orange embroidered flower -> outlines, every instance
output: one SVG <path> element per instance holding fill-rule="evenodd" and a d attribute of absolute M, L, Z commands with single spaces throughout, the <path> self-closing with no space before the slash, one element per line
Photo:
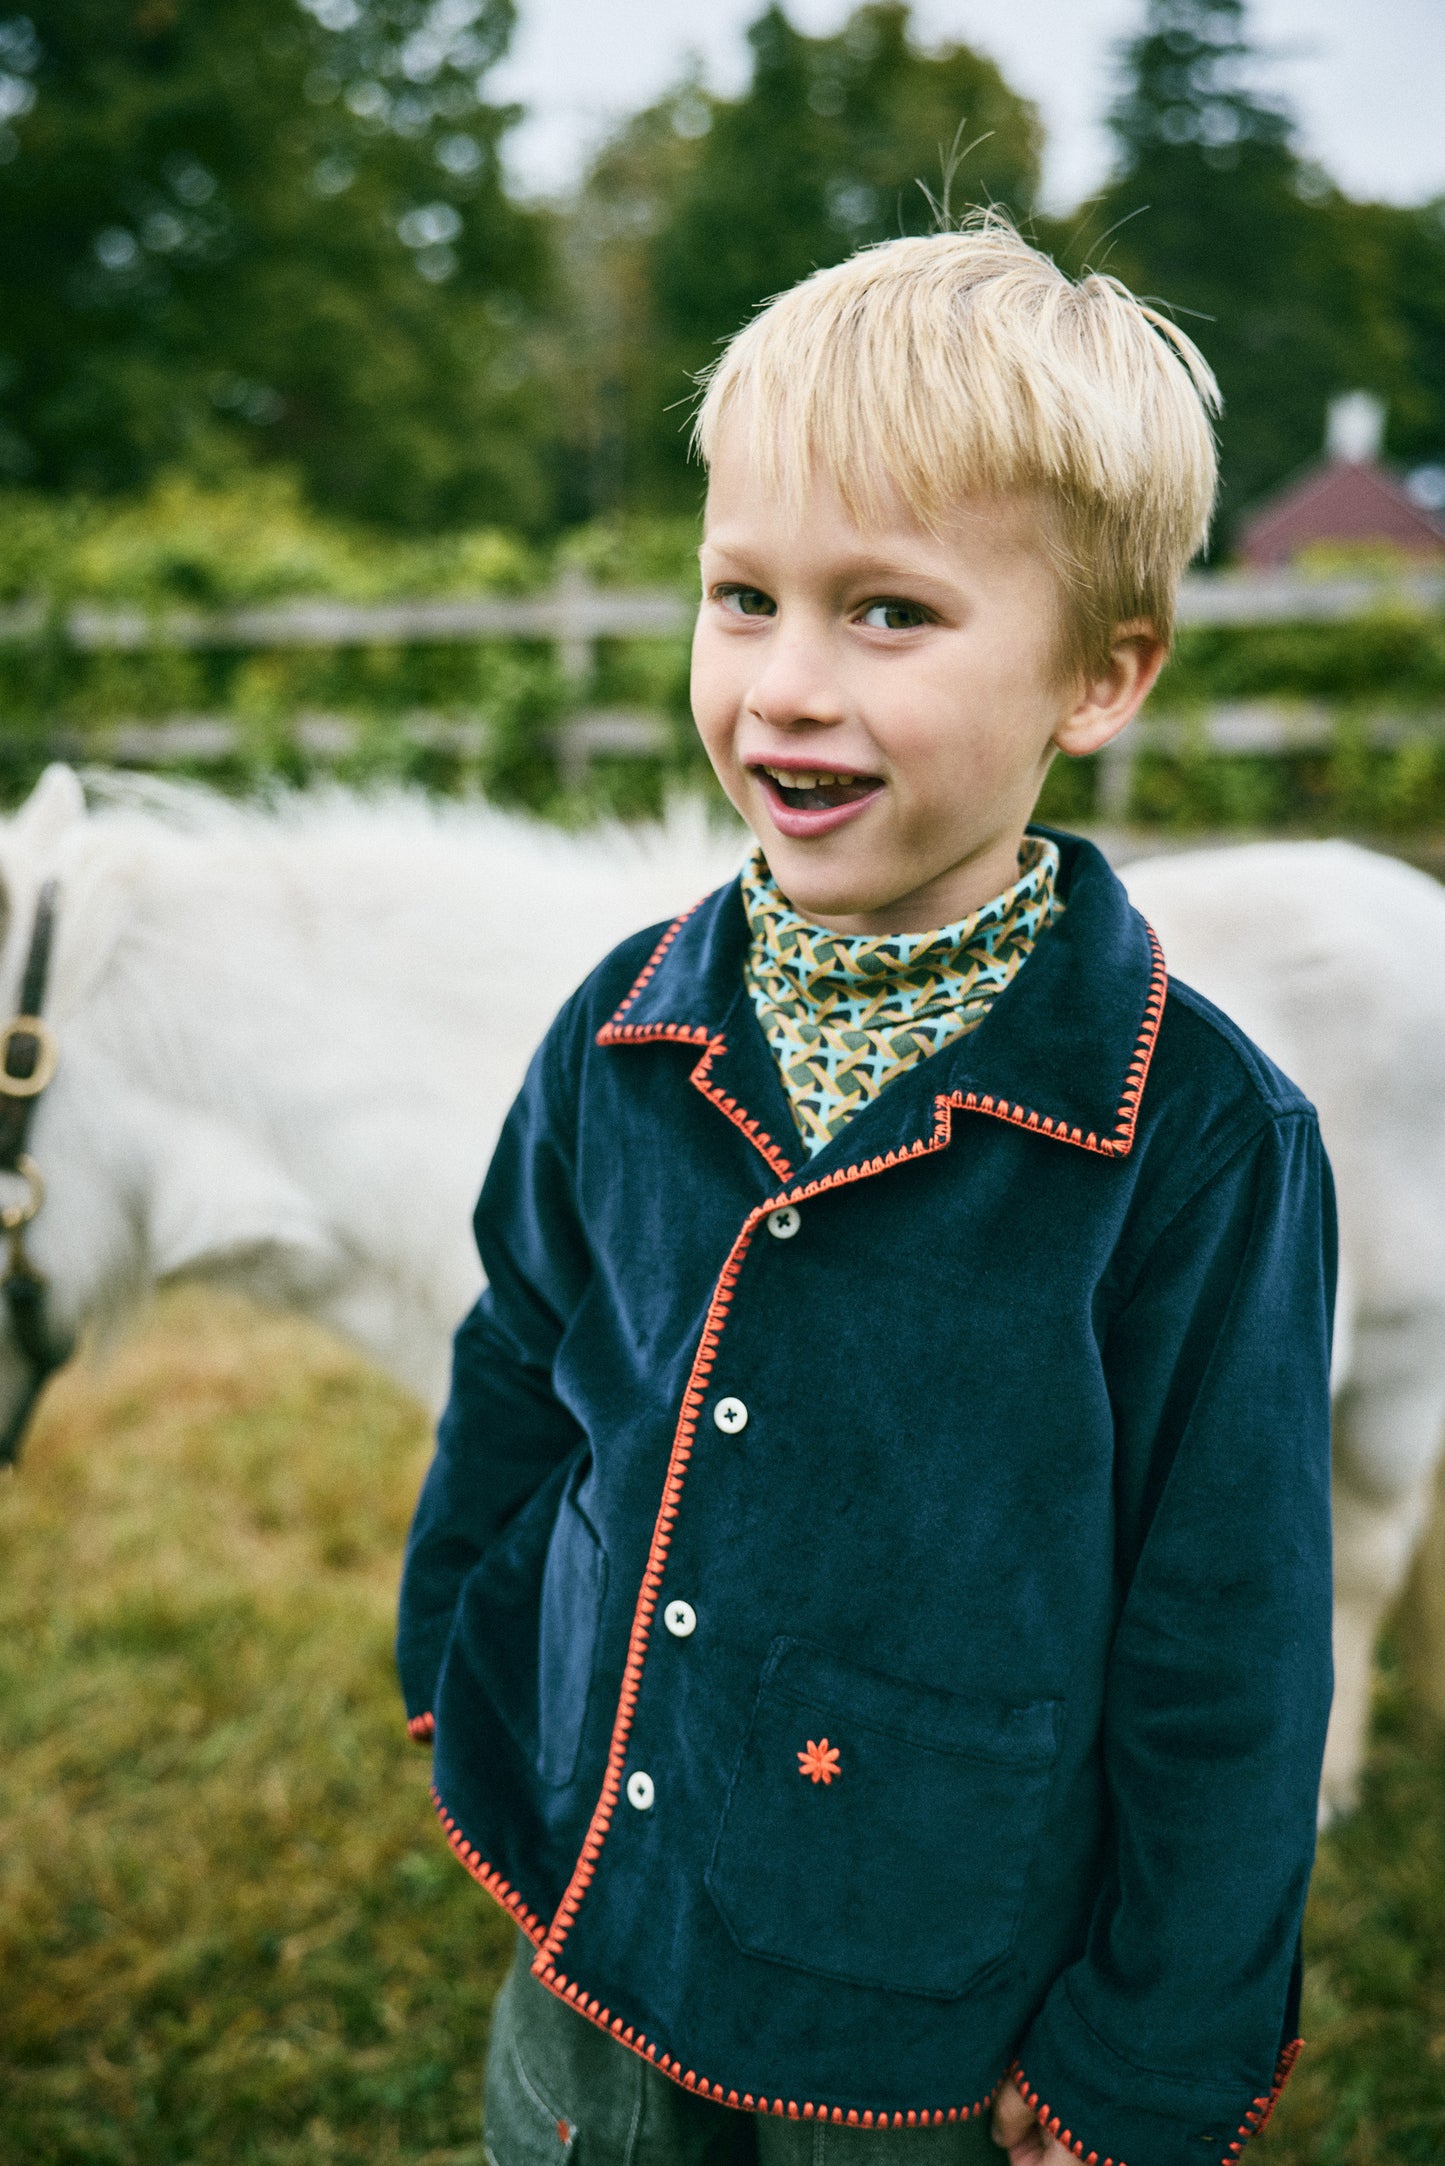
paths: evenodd
<path fill-rule="evenodd" d="M 800 1772 L 816 1784 L 820 1782 L 827 1786 L 840 1771 L 840 1753 L 838 1748 L 830 1746 L 826 1737 L 819 1741 L 809 1740 L 806 1750 L 798 1753 Z"/>

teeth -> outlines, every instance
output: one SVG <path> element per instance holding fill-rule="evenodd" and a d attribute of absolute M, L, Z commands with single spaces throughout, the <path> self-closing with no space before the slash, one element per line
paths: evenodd
<path fill-rule="evenodd" d="M 765 767 L 763 771 L 785 787 L 801 790 L 812 790 L 822 787 L 839 786 L 855 779 L 851 776 L 822 772 L 802 772 Z"/>

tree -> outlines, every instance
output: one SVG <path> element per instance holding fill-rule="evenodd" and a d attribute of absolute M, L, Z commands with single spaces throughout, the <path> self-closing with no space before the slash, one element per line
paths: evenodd
<path fill-rule="evenodd" d="M 1327 400 L 1352 386 L 1398 392 L 1406 373 L 1388 278 L 1371 254 L 1358 212 L 1321 173 L 1300 158 L 1287 112 L 1252 85 L 1253 56 L 1245 35 L 1244 0 L 1148 0 L 1144 30 L 1124 50 L 1124 86 L 1111 118 L 1120 156 L 1116 176 L 1061 243 L 1064 258 L 1096 263 L 1173 310 L 1210 359 L 1224 394 L 1221 513 L 1226 533 L 1250 501 L 1320 451 Z"/>
<path fill-rule="evenodd" d="M 1350 248 L 1371 291 L 1380 296 L 1385 319 L 1372 386 L 1388 398 L 1387 450 L 1404 463 L 1445 464 L 1445 197 L 1417 206 L 1340 202 L 1341 246 Z"/>
<path fill-rule="evenodd" d="M 546 413 L 521 347 L 547 288 L 548 232 L 504 196 L 497 149 L 515 114 L 484 102 L 485 77 L 511 33 L 513 0 L 48 0 L 43 16 L 0 23 L 0 261 L 0 459 L 10 478 L 53 490 L 132 491 L 166 468 L 260 457 L 293 465 L 321 505 L 405 526 L 491 518 L 539 524 L 551 511 L 546 470 L 534 447 L 547 433 Z"/>
<path fill-rule="evenodd" d="M 1034 108 L 1009 89 L 993 63 L 958 44 L 925 51 L 913 41 L 909 7 L 898 0 L 860 6 L 836 35 L 812 38 L 795 29 L 780 6 L 770 5 L 747 32 L 754 60 L 750 85 L 735 101 L 711 95 L 694 75 L 626 126 L 595 162 L 580 204 L 582 307 L 591 326 L 573 417 L 590 439 L 596 498 L 672 506 L 696 500 L 697 478 L 686 466 L 684 411 L 695 373 L 767 297 L 866 243 L 932 227 L 935 211 L 919 182 L 939 196 L 951 147 L 970 148 L 952 185 L 955 201 L 997 201 L 1024 217 L 1037 189 L 1041 130 Z"/>

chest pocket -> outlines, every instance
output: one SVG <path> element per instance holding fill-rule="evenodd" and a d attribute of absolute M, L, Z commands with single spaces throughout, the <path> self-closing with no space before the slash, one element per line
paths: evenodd
<path fill-rule="evenodd" d="M 1014 1704 L 970 1700 L 846 1664 L 805 1643 L 783 1637 L 770 1650 L 707 1874 L 707 1889 L 736 1943 L 748 1953 L 855 1983 L 938 1998 L 954 1998 L 1009 1952 L 1016 1934 L 1056 1755 L 1060 1702 L 1049 1698 Z"/>

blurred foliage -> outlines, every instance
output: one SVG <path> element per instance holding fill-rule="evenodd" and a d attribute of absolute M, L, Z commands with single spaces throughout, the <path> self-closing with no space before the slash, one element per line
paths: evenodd
<path fill-rule="evenodd" d="M 0 1954 L 7 2002 L 0 2048 L 0 2157 L 43 2166 L 483 2166 L 478 2114 L 488 2012 L 512 1950 L 512 1926 L 450 1857 L 427 1800 L 428 1757 L 406 1741 L 390 1650 L 397 1556 L 429 1447 L 422 1415 L 371 1369 L 300 1321 L 193 1292 L 172 1294 L 101 1370 L 77 1365 L 50 1386 L 19 1474 L 0 1485 Z M 1361 1811 L 1324 1838 L 1306 1921 L 1305 2050 L 1259 2156 L 1278 2166 L 1425 2166 L 1445 2152 L 1445 1743 L 1405 1701 L 1388 1650 Z"/>
<path fill-rule="evenodd" d="M 487 100 L 488 75 L 513 30 L 514 0 L 53 0 L 42 13 L 0 19 L 0 501 L 0 606 L 39 599 L 51 613 L 39 638 L 0 645 L 0 793 L 25 788 L 61 731 L 82 752 L 106 723 L 193 715 L 235 718 L 241 744 L 215 778 L 237 787 L 314 771 L 291 731 L 297 715 L 354 717 L 362 737 L 339 771 L 474 788 L 562 817 L 654 810 L 670 785 L 709 786 L 687 713 L 686 641 L 599 642 L 591 681 L 566 683 L 546 642 L 79 654 L 61 637 L 60 612 L 77 601 L 160 610 L 327 596 L 352 602 L 536 589 L 573 566 L 599 583 L 692 587 L 702 478 L 684 449 L 695 375 L 757 304 L 813 267 L 979 199 L 1002 202 L 1074 271 L 1099 263 L 1179 309 L 1224 382 L 1224 519 L 1317 451 L 1326 399 L 1359 385 L 1389 399 L 1391 448 L 1403 459 L 1445 456 L 1445 210 L 1351 203 L 1299 154 L 1287 113 L 1257 89 L 1244 0 L 1144 0 L 1141 31 L 1120 51 L 1116 177 L 1073 221 L 1036 213 L 1040 123 L 991 62 L 958 43 L 922 44 L 905 0 L 868 0 L 831 35 L 807 36 L 774 4 L 751 25 L 751 80 L 724 98 L 692 71 L 603 145 L 572 202 L 544 211 L 508 199 L 499 154 L 514 111 Z M 1445 627 L 1382 608 L 1361 623 L 1186 631 L 1155 702 L 1184 715 L 1221 700 L 1320 700 L 1340 710 L 1335 744 L 1309 756 L 1254 760 L 1148 754 L 1136 772 L 1135 813 L 1158 824 L 1384 828 L 1445 821 L 1440 755 L 1424 742 L 1369 746 L 1369 712 L 1438 710 L 1445 687 Z M 581 796 L 559 770 L 554 733 L 569 708 L 599 704 L 650 709 L 671 719 L 667 758 L 598 757 Z M 1095 768 L 1059 762 L 1043 799 L 1047 815 L 1086 821 L 1096 806 Z M 476 759 L 406 726 L 419 715 L 484 722 L 488 751 Z"/>
<path fill-rule="evenodd" d="M 1413 208 L 1351 202 L 1298 151 L 1287 113 L 1257 89 L 1243 0 L 1143 0 L 1143 28 L 1121 53 L 1115 177 L 1068 221 L 1037 213 L 1041 124 L 988 58 L 957 42 L 923 44 L 906 0 L 866 0 L 831 35 L 806 35 L 773 3 L 750 26 L 751 80 L 724 98 L 693 70 L 605 142 L 568 203 L 522 206 L 507 194 L 500 153 L 517 111 L 488 99 L 489 76 L 512 33 L 516 0 L 54 0 L 0 22 L 0 477 L 55 496 L 141 495 L 182 467 L 211 487 L 255 465 L 290 471 L 313 507 L 398 532 L 506 526 L 538 540 L 599 518 L 694 512 L 703 484 L 685 449 L 695 376 L 762 301 L 818 266 L 982 200 L 1003 204 L 1073 271 L 1100 264 L 1177 310 L 1217 369 L 1225 390 L 1223 542 L 1242 507 L 1319 451 L 1327 398 L 1359 386 L 1387 398 L 1390 451 L 1407 462 L 1445 461 L 1445 203 Z"/>
<path fill-rule="evenodd" d="M 1068 221 L 1040 221 L 1040 234 L 1069 271 L 1104 268 L 1169 309 L 1205 351 L 1223 389 L 1221 524 L 1225 546 L 1242 510 L 1321 451 L 1326 403 L 1337 393 L 1364 387 L 1389 402 L 1388 448 L 1405 461 L 1426 461 L 1445 452 L 1445 200 L 1414 209 L 1351 202 L 1299 152 L 1288 113 L 1253 87 L 1244 0 L 1146 0 L 1144 28 L 1124 49 L 1122 90 L 1111 116 L 1119 154 L 1115 175 L 1103 192 Z"/>
<path fill-rule="evenodd" d="M 306 506 L 294 474 L 265 468 L 209 485 L 182 470 L 163 477 L 146 496 L 115 501 L 55 498 L 14 488 L 0 495 L 0 603 L 38 596 L 56 604 L 80 599 L 165 609 L 221 607 L 320 596 L 358 602 L 525 590 L 543 579 L 545 558 L 512 529 L 482 528 L 412 538 L 316 514 Z"/>
<path fill-rule="evenodd" d="M 558 552 L 559 562 L 576 565 L 599 585 L 672 586 L 692 597 L 699 591 L 698 552 L 702 525 L 696 511 L 668 517 L 623 511 L 571 530 L 562 540 Z"/>
<path fill-rule="evenodd" d="M 1239 828 L 1301 833 L 1400 834 L 1445 827 L 1445 619 L 1383 605 L 1374 613 L 1336 623 L 1195 626 L 1183 630 L 1151 703 L 1151 711 L 1188 720 L 1212 705 L 1245 702 L 1327 706 L 1332 715 L 1331 742 L 1318 749 L 1278 755 L 1215 755 L 1202 740 L 1185 753 L 1141 752 L 1129 810 L 1137 824 L 1185 831 Z M 1372 741 L 1373 724 L 1382 719 L 1394 725 L 1404 741 L 1390 745 Z"/>
<path fill-rule="evenodd" d="M 42 11 L 0 25 L 0 473 L 42 489 L 67 492 L 134 490 L 182 462 L 212 476 L 258 458 L 291 464 L 317 504 L 411 528 L 479 521 L 545 526 L 552 514 L 546 401 L 527 344 L 550 287 L 548 221 L 511 203 L 502 188 L 498 145 L 515 112 L 485 103 L 485 79 L 512 32 L 510 0 L 52 0 Z"/>
<path fill-rule="evenodd" d="M 626 125 L 593 163 L 573 215 L 567 258 L 574 297 L 572 426 L 580 439 L 573 517 L 630 506 L 682 510 L 699 502 L 700 476 L 686 460 L 686 429 L 695 376 L 764 299 L 864 244 L 931 228 L 951 163 L 962 160 L 955 186 L 1026 216 L 1036 193 L 1042 138 L 1035 108 L 1010 89 L 993 63 L 961 44 L 920 47 L 903 0 L 875 0 L 855 10 L 836 34 L 816 37 L 797 31 L 780 6 L 769 6 L 750 27 L 751 81 L 737 99 L 715 96 L 694 74 Z"/>
<path fill-rule="evenodd" d="M 1359 1811 L 1322 1839 L 1305 1926 L 1306 1968 L 1302 2022 L 1307 2041 L 1260 2154 L 1274 2166 L 1435 2166 L 1445 2154 L 1445 1735 L 1413 1706 L 1405 1690 L 1395 1648 L 1387 1635 L 1379 1666 L 1374 1729 Z"/>
<path fill-rule="evenodd" d="M 1385 608 L 1341 622 L 1194 626 L 1183 629 L 1153 697 L 1154 709 L 1173 712 L 1214 701 L 1272 698 L 1361 701 L 1404 710 L 1445 705 L 1445 617 Z"/>
<path fill-rule="evenodd" d="M 60 610 L 77 603 L 169 610 L 327 596 L 354 602 L 467 593 L 537 591 L 575 567 L 599 585 L 696 589 L 697 518 L 626 515 L 573 528 L 549 548 L 492 528 L 412 539 L 309 512 L 293 479 L 273 470 L 207 489 L 186 476 L 168 478 L 141 501 L 77 504 L 18 490 L 0 498 L 0 607 L 38 598 L 51 607 L 41 636 L 0 643 L 0 798 L 21 797 L 59 743 L 74 757 L 108 757 L 103 732 L 110 723 L 202 716 L 234 718 L 241 742 L 233 759 L 196 770 L 224 786 L 247 790 L 278 776 L 299 784 L 322 772 L 359 785 L 395 778 L 442 790 L 473 789 L 569 823 L 602 813 L 641 818 L 657 813 L 669 789 L 714 789 L 689 716 L 687 638 L 599 640 L 591 679 L 567 683 L 547 642 L 518 640 L 328 648 L 75 650 L 60 635 Z M 1153 700 L 1154 711 L 1186 718 L 1222 701 L 1326 703 L 1336 715 L 1333 745 L 1307 754 L 1253 758 L 1149 752 L 1140 758 L 1131 808 L 1137 821 L 1184 830 L 1237 826 L 1390 834 L 1445 825 L 1445 746 L 1422 737 L 1388 748 L 1367 742 L 1373 716 L 1422 725 L 1445 708 L 1445 620 L 1388 606 L 1388 581 L 1376 612 L 1348 622 L 1186 627 Z M 598 756 L 581 791 L 563 779 L 554 735 L 571 711 L 593 706 L 650 711 L 671 725 L 665 757 Z M 1040 816 L 1067 826 L 1097 817 L 1097 763 L 1059 760 L 1050 772 Z M 305 753 L 294 737 L 296 717 L 345 716 L 360 726 L 359 744 L 344 756 Z M 474 756 L 407 729 L 419 718 L 485 724 L 486 750 Z"/>
<path fill-rule="evenodd" d="M 547 558 L 510 531 L 479 529 L 413 540 L 320 516 L 306 509 L 292 476 L 265 470 L 207 489 L 185 474 L 164 480 L 142 501 L 80 503 L 15 491 L 0 499 L 0 601 L 38 599 L 49 606 L 48 628 L 38 639 L 0 644 L 0 789 L 12 800 L 27 789 L 61 733 L 80 740 L 105 722 L 189 716 L 234 716 L 242 727 L 242 751 L 213 778 L 244 788 L 275 772 L 303 781 L 307 767 L 292 746 L 292 724 L 298 713 L 344 714 L 370 725 L 350 770 L 354 781 L 390 774 L 449 788 L 459 780 L 454 762 L 400 743 L 394 724 L 415 709 L 483 718 L 496 736 L 499 770 L 516 768 L 516 740 L 543 732 L 559 710 L 560 685 L 550 649 L 518 642 L 362 648 L 189 649 L 161 644 L 137 651 L 77 651 L 61 636 L 60 613 L 75 602 L 169 611 L 325 597 L 360 602 L 532 589 L 547 576 Z"/>
<path fill-rule="evenodd" d="M 1280 835 L 1347 834 L 1384 843 L 1391 837 L 1416 837 L 1445 830 L 1445 738 L 1423 734 L 1391 747 L 1371 743 L 1356 720 L 1348 715 L 1339 720 L 1330 745 L 1304 754 L 1218 756 L 1203 746 L 1177 754 L 1148 750 L 1139 756 L 1130 799 L 1129 820 L 1140 828 L 1192 834 L 1239 830 Z M 1078 817 L 1093 817 L 1094 799 Z"/>
<path fill-rule="evenodd" d="M 482 787 L 491 797 L 571 822 L 603 810 L 635 818 L 658 812 L 667 787 L 702 782 L 705 765 L 688 717 L 687 639 L 600 641 L 592 682 L 566 686 L 550 643 L 520 639 L 329 647 L 74 649 L 63 635 L 63 613 L 77 603 L 165 612 L 326 597 L 356 603 L 534 591 L 574 566 L 598 584 L 697 589 L 695 520 L 622 519 L 574 529 L 552 548 L 529 544 L 509 530 L 482 528 L 413 539 L 308 511 L 293 476 L 267 469 L 207 488 L 185 474 L 165 479 L 142 500 L 77 502 L 16 490 L 0 496 L 0 607 L 40 602 L 45 623 L 38 637 L 0 641 L 0 799 L 19 799 L 58 747 L 75 759 L 108 757 L 101 732 L 112 723 L 202 717 L 235 720 L 240 741 L 234 757 L 189 768 L 226 787 L 248 790 L 278 777 L 301 784 L 320 771 L 358 785 L 397 779 L 444 791 Z M 581 702 L 643 709 L 671 719 L 676 747 L 668 760 L 601 759 L 583 798 L 564 786 L 551 735 L 566 709 Z M 358 748 L 342 757 L 308 754 L 295 742 L 295 720 L 341 716 L 361 726 Z M 428 735 L 438 718 L 485 726 L 486 750 L 474 757 Z M 421 717 L 420 742 L 404 727 Z"/>

